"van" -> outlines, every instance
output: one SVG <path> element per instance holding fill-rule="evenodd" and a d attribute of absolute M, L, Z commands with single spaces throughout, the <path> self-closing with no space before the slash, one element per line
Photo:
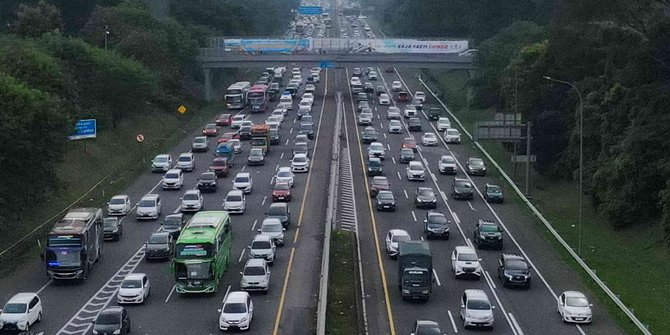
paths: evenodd
<path fill-rule="evenodd" d="M 0 314 L 0 324 L 2 325 L 2 329 L 8 329 L 15 328 L 19 330 L 27 330 L 35 323 L 41 321 L 42 317 L 42 304 L 40 299 L 36 293 L 18 293 L 11 298 L 5 305 Z"/>

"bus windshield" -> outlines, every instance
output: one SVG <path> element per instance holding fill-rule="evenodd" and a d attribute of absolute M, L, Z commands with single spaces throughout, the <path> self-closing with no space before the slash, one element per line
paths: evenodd
<path fill-rule="evenodd" d="M 241 94 L 237 95 L 226 95 L 226 102 L 229 103 L 240 103 L 243 101 L 242 96 Z"/>
<path fill-rule="evenodd" d="M 81 261 L 80 252 L 78 251 L 75 252 L 66 250 L 54 250 L 54 251 L 46 253 L 46 261 L 48 266 L 55 267 L 77 267 L 81 265 Z"/>
<path fill-rule="evenodd" d="M 207 243 L 203 243 L 201 244 L 177 244 L 176 249 L 176 258 L 181 259 L 193 259 L 208 258 L 213 257 L 214 252 L 212 244 Z"/>
<path fill-rule="evenodd" d="M 50 235 L 48 238 L 48 247 L 78 247 L 82 246 L 82 241 L 81 236 L 73 235 Z"/>

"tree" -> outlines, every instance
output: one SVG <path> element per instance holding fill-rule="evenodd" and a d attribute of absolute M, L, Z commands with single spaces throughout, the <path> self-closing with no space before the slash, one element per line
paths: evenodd
<path fill-rule="evenodd" d="M 14 25 L 14 31 L 19 35 L 25 37 L 38 37 L 44 33 L 49 32 L 58 32 L 63 30 L 63 23 L 60 14 L 60 12 L 54 5 L 48 4 L 44 1 L 40 1 L 36 6 L 31 6 L 23 4 L 19 5 L 17 12 L 17 19 Z"/>

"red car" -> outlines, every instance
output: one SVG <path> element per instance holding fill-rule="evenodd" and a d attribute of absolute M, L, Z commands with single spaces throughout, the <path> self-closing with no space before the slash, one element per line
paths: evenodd
<path fill-rule="evenodd" d="M 231 124 L 232 120 L 232 115 L 230 114 L 221 114 L 216 120 L 216 125 L 219 126 L 228 126 Z"/>
<path fill-rule="evenodd" d="M 240 137 L 239 133 L 235 132 L 227 132 L 218 138 L 218 143 L 222 143 L 227 142 L 231 139 L 240 139 Z"/>
<path fill-rule="evenodd" d="M 280 202 L 278 201 L 290 202 L 291 200 L 291 188 L 289 184 L 287 183 L 276 183 L 273 188 L 272 192 L 272 196 L 273 202 Z"/>
<path fill-rule="evenodd" d="M 217 135 L 218 131 L 216 124 L 212 123 L 206 125 L 204 129 L 203 127 L 202 134 L 205 136 L 211 137 Z"/>
<path fill-rule="evenodd" d="M 372 180 L 370 190 L 370 197 L 373 197 L 372 198 L 376 197 L 379 191 L 384 190 L 389 190 L 390 186 L 389 182 L 387 178 L 383 176 L 375 176 Z"/>
<path fill-rule="evenodd" d="M 413 150 L 413 151 L 417 151 L 417 147 L 416 140 L 412 137 L 407 137 L 409 138 L 404 138 L 402 144 L 402 148 L 409 148 Z"/>
<path fill-rule="evenodd" d="M 397 93 L 396 97 L 396 101 L 401 102 L 409 102 L 411 101 L 411 97 L 408 92 L 402 91 L 401 91 Z"/>
<path fill-rule="evenodd" d="M 215 173 L 217 177 L 227 177 L 229 173 L 230 165 L 227 157 L 216 157 L 218 158 L 214 158 L 210 166 L 209 165 L 209 170 Z"/>

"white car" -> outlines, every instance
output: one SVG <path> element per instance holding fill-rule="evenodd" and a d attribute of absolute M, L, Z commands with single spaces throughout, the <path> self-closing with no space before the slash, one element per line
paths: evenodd
<path fill-rule="evenodd" d="M 18 293 L 8 300 L 0 314 L 0 325 L 5 325 L 14 324 L 18 330 L 27 330 L 35 323 L 41 321 L 43 312 L 42 307 L 42 301 L 36 293 L 29 293 Z"/>
<path fill-rule="evenodd" d="M 390 120 L 388 126 L 388 132 L 391 133 L 402 133 L 402 123 L 398 120 Z"/>
<path fill-rule="evenodd" d="M 242 151 L 241 141 L 238 139 L 231 139 L 226 143 L 231 146 L 232 146 L 233 150 L 236 154 L 240 154 Z"/>
<path fill-rule="evenodd" d="M 417 116 L 417 112 L 416 108 L 412 105 L 407 105 L 405 108 L 404 113 L 404 117 L 407 118 L 415 117 Z"/>
<path fill-rule="evenodd" d="M 241 330 L 249 330 L 253 317 L 254 307 L 249 293 L 242 291 L 232 291 L 225 298 L 222 308 L 218 310 L 220 314 L 219 319 L 219 326 L 220 330 L 228 330 L 231 328 L 237 328 Z"/>
<path fill-rule="evenodd" d="M 181 169 L 185 171 L 193 171 L 195 168 L 195 158 L 193 153 L 181 153 L 177 161 L 176 168 Z"/>
<path fill-rule="evenodd" d="M 303 98 L 300 102 L 298 107 L 300 108 L 298 109 L 308 109 L 311 114 L 312 108 L 312 100 Z"/>
<path fill-rule="evenodd" d="M 108 203 L 107 202 L 108 208 L 108 216 L 119 215 L 126 215 L 130 211 L 132 206 L 131 201 L 128 195 L 117 195 L 112 197 Z"/>
<path fill-rule="evenodd" d="M 315 97 L 314 97 L 313 93 L 311 93 L 307 92 L 303 94 L 301 99 L 303 100 L 307 99 L 311 100 L 312 105 L 314 105 L 315 101 Z"/>
<path fill-rule="evenodd" d="M 137 205 L 136 214 L 136 220 L 147 219 L 156 219 L 160 216 L 162 209 L 162 205 L 160 197 L 158 194 L 147 194 L 141 198 Z"/>
<path fill-rule="evenodd" d="M 383 144 L 379 142 L 373 142 L 369 145 L 368 150 L 368 157 L 371 158 L 376 157 L 381 159 L 382 160 L 386 159 L 385 158 L 385 148 Z"/>
<path fill-rule="evenodd" d="M 593 305 L 591 304 L 583 293 L 576 291 L 565 291 L 560 296 L 557 303 L 557 310 L 564 322 L 577 323 L 592 323 L 592 312 L 591 308 Z"/>
<path fill-rule="evenodd" d="M 158 154 L 152 161 L 152 172 L 165 172 L 172 168 L 172 159 L 170 155 L 166 154 Z"/>
<path fill-rule="evenodd" d="M 407 168 L 406 169 L 406 175 L 408 180 L 413 181 L 424 181 L 425 179 L 425 171 L 423 166 L 421 162 L 417 161 L 410 161 Z"/>
<path fill-rule="evenodd" d="M 298 86 L 299 87 L 303 85 L 303 80 L 301 75 L 294 75 L 292 79 L 292 81 L 296 82 Z"/>
<path fill-rule="evenodd" d="M 393 106 L 392 106 L 388 108 L 387 113 L 387 119 L 390 120 L 400 120 L 401 118 L 400 111 L 397 107 Z"/>
<path fill-rule="evenodd" d="M 312 73 L 313 80 L 315 83 L 319 83 L 320 81 L 320 74 L 315 72 Z"/>
<path fill-rule="evenodd" d="M 301 69 L 299 68 L 294 68 L 296 67 L 292 68 L 292 76 L 301 75 Z"/>
<path fill-rule="evenodd" d="M 202 210 L 204 206 L 204 199 L 199 189 L 187 190 L 181 199 L 181 204 L 180 208 L 181 212 L 196 212 Z"/>
<path fill-rule="evenodd" d="M 444 139 L 446 143 L 451 143 L 460 144 L 461 142 L 461 136 L 460 132 L 456 129 L 452 128 L 448 128 L 444 133 Z"/>
<path fill-rule="evenodd" d="M 357 85 L 361 85 L 361 81 L 360 78 L 356 77 L 352 77 L 350 81 L 350 85 L 352 86 Z"/>
<path fill-rule="evenodd" d="M 382 93 L 379 97 L 379 104 L 382 105 L 390 105 L 390 98 L 388 94 L 384 93 Z"/>
<path fill-rule="evenodd" d="M 451 258 L 451 264 L 452 270 L 456 279 L 470 277 L 480 279 L 482 275 L 482 269 L 479 258 L 474 249 L 468 246 L 457 246 L 452 253 Z"/>
<path fill-rule="evenodd" d="M 275 176 L 275 183 L 285 183 L 289 184 L 290 188 L 294 186 L 294 175 L 290 167 L 280 167 L 277 171 L 276 175 Z"/>
<path fill-rule="evenodd" d="M 491 304 L 485 291 L 478 289 L 466 289 L 461 297 L 460 316 L 463 321 L 464 328 L 475 327 L 493 327 L 494 323 L 493 307 Z"/>
<path fill-rule="evenodd" d="M 389 256 L 393 259 L 397 257 L 399 250 L 399 243 L 412 240 L 409 234 L 406 230 L 398 229 L 391 229 L 386 236 L 386 250 Z"/>
<path fill-rule="evenodd" d="M 252 241 L 251 245 L 249 247 L 249 258 L 257 258 L 264 259 L 269 266 L 273 265 L 275 257 L 276 246 L 273 242 L 271 236 L 264 234 L 257 234 Z"/>
<path fill-rule="evenodd" d="M 291 163 L 291 171 L 294 172 L 308 172 L 309 170 L 309 159 L 306 154 L 297 154 L 292 158 Z"/>
<path fill-rule="evenodd" d="M 309 141 L 309 139 L 307 135 L 305 134 L 297 134 L 294 141 L 297 145 L 297 143 L 308 143 Z"/>
<path fill-rule="evenodd" d="M 402 89 L 402 85 L 400 81 L 393 81 L 392 84 L 392 91 L 400 91 Z"/>
<path fill-rule="evenodd" d="M 292 110 L 292 102 L 281 102 L 277 105 L 276 109 L 281 109 L 285 111 L 284 114 L 287 115 L 289 110 Z"/>
<path fill-rule="evenodd" d="M 442 155 L 439 161 L 438 162 L 438 169 L 441 174 L 456 174 L 458 170 L 458 169 L 455 158 L 453 156 L 449 155 Z"/>
<path fill-rule="evenodd" d="M 451 128 L 451 123 L 449 119 L 445 117 L 439 117 L 436 123 L 436 127 L 438 131 L 445 131 L 450 128 Z"/>
<path fill-rule="evenodd" d="M 372 81 L 377 80 L 377 75 L 376 71 L 370 71 L 368 74 L 368 79 Z"/>
<path fill-rule="evenodd" d="M 125 276 L 117 292 L 117 304 L 143 304 L 150 294 L 151 285 L 147 275 L 143 273 L 132 273 Z"/>
<path fill-rule="evenodd" d="M 414 95 L 414 98 L 418 100 L 422 103 L 425 103 L 426 99 L 426 96 L 424 92 L 420 91 L 416 91 Z"/>
<path fill-rule="evenodd" d="M 275 109 L 271 114 L 272 117 L 276 117 L 280 122 L 283 122 L 285 114 L 285 111 L 281 109 Z"/>
<path fill-rule="evenodd" d="M 283 226 L 279 218 L 265 218 L 262 223 L 261 228 L 257 230 L 259 233 L 269 235 L 272 239 L 272 240 L 276 245 L 281 247 L 284 246 L 284 231 L 287 230 Z"/>
<path fill-rule="evenodd" d="M 270 115 L 267 119 L 266 118 L 265 124 L 269 126 L 271 128 L 279 128 L 281 124 L 281 119 L 279 119 L 279 117 Z"/>
<path fill-rule="evenodd" d="M 314 93 L 316 90 L 316 88 L 314 84 L 307 84 L 305 87 L 305 92 L 308 93 Z"/>
<path fill-rule="evenodd" d="M 240 281 L 240 289 L 244 291 L 261 291 L 266 294 L 269 290 L 271 274 L 266 260 L 261 258 L 252 258 L 247 260 L 243 270 L 241 273 L 242 277 Z"/>
<path fill-rule="evenodd" d="M 196 136 L 192 141 L 191 148 L 193 153 L 194 152 L 199 152 L 208 151 L 208 140 L 207 136 Z"/>
<path fill-rule="evenodd" d="M 244 213 L 246 206 L 246 200 L 245 196 L 243 192 L 239 190 L 230 190 L 226 196 L 223 203 L 223 209 L 231 213 Z"/>
<path fill-rule="evenodd" d="M 421 141 L 424 146 L 436 146 L 438 143 L 438 139 L 435 133 L 429 132 L 422 134 L 422 136 Z"/>
<path fill-rule="evenodd" d="M 235 177 L 233 181 L 233 188 L 239 190 L 243 191 L 245 193 L 251 193 L 253 185 L 253 180 L 250 173 L 246 172 L 239 172 Z"/>
<path fill-rule="evenodd" d="M 358 115 L 358 125 L 363 125 L 368 126 L 372 124 L 373 120 L 373 115 L 372 113 L 362 112 Z"/>
<path fill-rule="evenodd" d="M 168 189 L 180 189 L 184 182 L 184 178 L 183 173 L 181 169 L 172 169 L 167 171 L 163 177 L 162 182 L 162 188 L 167 190 Z"/>
<path fill-rule="evenodd" d="M 231 124 L 231 128 L 234 129 L 239 129 L 241 126 L 242 122 L 246 120 L 247 118 L 248 117 L 244 114 L 238 114 L 232 116 Z"/>

